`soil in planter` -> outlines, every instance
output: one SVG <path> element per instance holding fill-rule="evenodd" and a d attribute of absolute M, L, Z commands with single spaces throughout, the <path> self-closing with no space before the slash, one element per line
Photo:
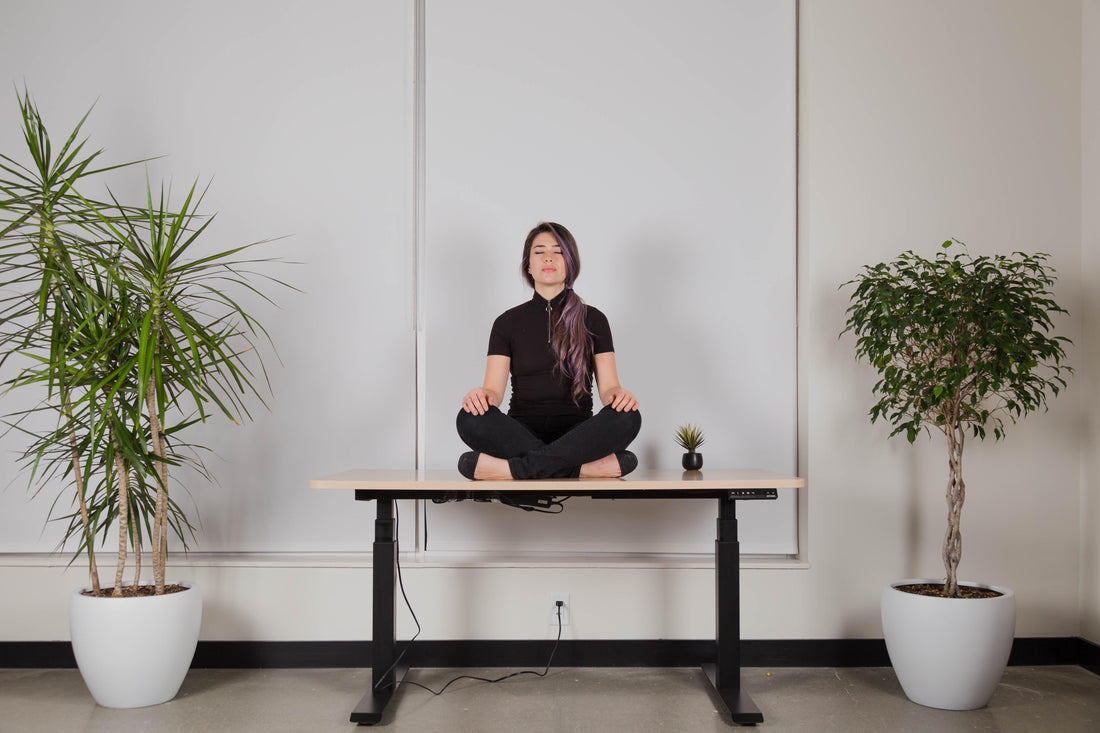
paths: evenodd
<path fill-rule="evenodd" d="M 913 584 L 894 586 L 900 591 L 927 596 L 943 597 L 943 584 Z M 968 599 L 982 599 L 999 597 L 1004 594 L 994 590 L 959 585 L 959 598 Z"/>
<path fill-rule="evenodd" d="M 151 585 L 141 585 L 136 588 L 132 586 L 124 586 L 119 597 L 142 597 L 155 595 L 155 587 Z M 189 587 L 178 584 L 172 584 L 170 585 L 165 585 L 164 595 L 185 591 Z M 87 596 L 107 597 L 111 597 L 113 592 L 113 587 L 101 588 L 101 592 L 98 595 L 91 591 L 85 591 L 81 594 Z"/>

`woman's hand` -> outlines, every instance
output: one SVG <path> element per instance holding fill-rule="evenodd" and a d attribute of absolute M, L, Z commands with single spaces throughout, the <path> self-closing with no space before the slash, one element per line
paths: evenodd
<path fill-rule="evenodd" d="M 618 379 L 614 352 L 602 352 L 594 355 L 595 375 L 601 401 L 604 406 L 612 406 L 617 412 L 638 410 L 638 401 L 634 395 L 620 386 Z"/>
<path fill-rule="evenodd" d="M 510 370 L 510 357 L 494 354 L 487 357 L 486 371 L 483 386 L 473 389 L 463 398 L 462 407 L 468 413 L 478 415 L 484 415 L 488 410 L 490 406 L 499 406 L 504 395 Z"/>
<path fill-rule="evenodd" d="M 605 405 L 609 405 L 619 412 L 626 411 L 633 411 L 638 409 L 638 400 L 632 393 L 620 387 L 616 388 L 608 395 L 609 401 L 605 401 Z"/>
<path fill-rule="evenodd" d="M 482 415 L 486 413 L 490 406 L 499 406 L 499 401 L 493 393 L 483 387 L 477 387 L 467 393 L 462 402 L 462 408 L 467 412 L 471 414 Z"/>

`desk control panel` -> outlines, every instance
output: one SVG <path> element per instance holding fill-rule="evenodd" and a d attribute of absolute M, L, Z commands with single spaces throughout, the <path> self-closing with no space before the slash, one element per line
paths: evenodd
<path fill-rule="evenodd" d="M 749 488 L 747 489 L 732 489 L 728 491 L 728 499 L 733 500 L 774 500 L 778 498 L 777 489 L 771 488 Z"/>

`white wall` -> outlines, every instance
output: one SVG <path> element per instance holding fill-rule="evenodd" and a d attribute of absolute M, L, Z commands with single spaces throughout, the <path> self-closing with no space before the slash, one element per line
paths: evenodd
<path fill-rule="evenodd" d="M 1076 314 L 1093 305 L 1096 259 L 1096 221 L 1082 216 L 1081 2 L 936 2 L 805 0 L 800 19 L 799 337 L 801 472 L 809 479 L 809 569 L 750 568 L 742 574 L 742 625 L 745 638 L 879 637 L 878 595 L 883 584 L 902 575 L 939 575 L 946 463 L 940 441 L 886 441 L 887 428 L 866 421 L 874 375 L 854 362 L 852 341 L 838 340 L 847 296 L 836 288 L 863 264 L 887 259 L 910 247 L 930 250 L 947 236 L 958 236 L 976 252 L 1024 249 L 1050 251 L 1061 276 L 1056 296 L 1075 316 L 1059 325 L 1078 345 L 1070 359 L 1083 371 L 1098 364 L 1079 347 L 1098 332 L 1093 319 L 1086 335 Z M 1096 439 L 1092 437 L 1084 465 L 1089 516 L 1080 520 L 1082 457 L 1079 405 L 1087 395 L 1081 379 L 1044 414 L 1030 416 L 998 444 L 969 444 L 962 577 L 1011 586 L 1018 596 L 1017 636 L 1100 636 L 1100 601 L 1090 584 L 1098 576 Z M 542 602 L 549 591 L 572 591 L 576 638 L 702 638 L 714 628 L 710 569 L 688 563 L 589 563 L 579 568 L 566 561 L 457 568 L 417 565 L 410 557 L 404 580 L 429 638 L 542 638 L 549 633 Z M 203 638 L 280 639 L 366 638 L 368 570 L 360 558 L 249 566 L 247 561 L 197 557 L 183 566 L 215 593 L 204 620 Z M 7 593 L 0 605 L 0 635 L 7 639 L 67 639 L 63 608 L 40 597 L 14 601 Z M 42 566 L 38 559 L 0 558 L 0 584 L 41 588 L 45 596 L 64 598 L 79 574 Z M 1085 166 L 1086 191 L 1095 191 L 1095 137 Z M 1084 113 L 1096 119 L 1096 94 L 1088 93 Z M 1089 0 L 1089 27 L 1096 29 L 1096 1 Z M 1095 30 L 1085 48 L 1095 68 Z M 354 508 L 369 524 L 370 505 Z M 1100 415 L 1094 401 L 1086 414 Z"/>
<path fill-rule="evenodd" d="M 265 238 L 286 236 L 264 251 L 299 263 L 268 270 L 303 292 L 270 290 L 281 310 L 244 295 L 242 302 L 268 327 L 281 359 L 266 351 L 273 396 L 267 410 L 252 400 L 253 421 L 239 427 L 219 415 L 185 433 L 186 439 L 212 448 L 203 458 L 219 484 L 209 485 L 184 471 L 172 472 L 177 500 L 201 520 L 196 544 L 205 551 L 369 551 L 370 540 L 358 533 L 340 497 L 308 491 L 309 479 L 345 465 L 412 468 L 415 458 L 414 337 L 410 291 L 412 254 L 406 238 L 411 185 L 408 157 L 412 30 L 407 0 L 326 0 L 322 4 L 195 1 L 182 13 L 174 4 L 111 0 L 95 3 L 47 1 L 6 3 L 0 28 L 0 148 L 10 155 L 23 148 L 15 89 L 30 89 L 58 146 L 91 104 L 97 103 L 83 131 L 110 162 L 165 156 L 148 165 L 154 187 L 164 177 L 179 191 L 196 179 L 212 182 L 201 212 L 219 214 L 196 246 L 225 249 Z M 41 551 L 61 536 L 56 525 L 41 529 L 52 495 L 28 503 L 11 456 L 25 443 L 12 433 L 0 445 L 0 552 Z M 116 174 L 110 182 L 123 201 L 144 200 L 144 175 L 140 167 Z M 15 395 L 3 395 L 0 412 L 11 411 Z M 97 185 L 86 195 L 105 195 Z"/>
<path fill-rule="evenodd" d="M 1048 251 L 1059 274 L 1056 298 L 1073 313 L 1080 313 L 1080 4 L 1076 2 L 854 2 L 802 3 L 800 59 L 800 291 L 808 398 L 802 415 L 808 423 L 807 467 L 810 486 L 810 540 L 812 569 L 793 584 L 814 600 L 815 617 L 802 619 L 806 635 L 837 636 L 878 634 L 877 597 L 881 585 L 898 576 L 942 576 L 940 548 L 945 527 L 946 450 L 941 439 L 885 440 L 889 428 L 867 422 L 873 370 L 853 363 L 851 338 L 837 340 L 848 295 L 836 288 L 863 264 L 885 260 L 910 247 L 931 254 L 942 239 L 958 237 L 976 254 L 1020 249 Z M 963 557 L 959 576 L 1012 587 L 1018 598 L 1017 635 L 1072 635 L 1078 632 L 1078 407 L 1080 385 L 1075 385 L 1046 412 L 1012 427 L 1002 443 L 968 443 L 966 461 L 967 502 L 963 514 Z M 1080 320 L 1062 319 L 1059 332 L 1080 341 Z"/>
<path fill-rule="evenodd" d="M 706 466 L 752 466 L 788 474 L 796 471 L 795 238 L 795 3 L 790 0 L 683 0 L 677 3 L 616 0 L 555 2 L 551 14 L 542 5 L 501 0 L 426 3 L 426 193 L 422 295 L 427 347 L 418 353 L 426 383 L 420 394 L 427 468 L 452 468 L 464 448 L 454 428 L 459 396 L 483 380 L 488 331 L 497 314 L 532 298 L 518 271 L 523 235 L 539 220 L 561 221 L 576 235 L 583 267 L 575 291 L 610 319 L 621 383 L 639 397 L 643 427 L 631 446 L 643 468 L 679 468 L 683 451 L 671 439 L 676 426 L 690 421 L 706 428 Z M 552 521 L 524 512 L 463 504 L 427 508 L 432 550 L 708 553 L 713 549 L 714 508 L 705 502 L 580 501 Z M 740 509 L 740 542 L 745 554 L 797 554 L 796 492 L 782 490 L 777 501 L 748 503 Z M 546 52 L 565 45 L 568 54 Z"/>
<path fill-rule="evenodd" d="M 1083 420 L 1081 542 L 1081 636 L 1100 644 L 1100 0 L 1084 0 L 1082 34 L 1083 41 L 1082 116 L 1082 279 L 1085 284 L 1083 305 L 1085 352 L 1078 377 L 1083 396 Z"/>

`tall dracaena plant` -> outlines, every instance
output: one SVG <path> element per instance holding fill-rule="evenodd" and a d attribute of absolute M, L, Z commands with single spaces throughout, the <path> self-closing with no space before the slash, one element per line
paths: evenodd
<path fill-rule="evenodd" d="M 250 266 L 269 261 L 244 256 L 256 243 L 210 254 L 195 253 L 194 244 L 212 221 L 196 213 L 203 196 L 192 186 L 179 210 L 173 210 L 163 189 L 156 199 L 147 183 L 145 206 L 125 207 L 112 195 L 107 203 L 89 200 L 77 188 L 88 177 L 124 166 L 93 167 L 99 152 L 83 155 L 84 142 L 78 140 L 83 118 L 57 152 L 28 93 L 19 100 L 30 165 L 0 154 L 0 366 L 14 352 L 31 359 L 8 383 L 8 387 L 45 386 L 49 397 L 41 406 L 9 415 L 9 424 L 34 439 L 23 458 L 40 490 L 55 480 L 75 484 L 78 509 L 70 514 L 64 542 L 79 537 L 77 556 L 87 551 L 93 593 L 102 595 L 94 553 L 97 534 L 106 542 L 111 527 L 118 527 L 118 554 L 113 595 L 120 595 L 129 546 L 135 553 L 134 586 L 140 581 L 142 542 L 152 537 L 155 592 L 163 593 L 168 532 L 186 542 L 192 525 L 169 493 L 168 467 L 188 463 L 210 479 L 194 447 L 183 442 L 180 433 L 215 409 L 234 419 L 248 415 L 244 401 L 257 394 L 252 367 L 264 375 L 255 340 L 268 334 L 234 299 L 241 292 L 266 298 L 253 283 L 260 277 Z M 54 428 L 42 430 L 33 418 L 44 413 L 54 416 Z M 64 495 L 62 491 L 51 509 L 51 516 Z"/>
<path fill-rule="evenodd" d="M 205 192 L 192 185 L 179 209 L 173 209 L 163 185 L 157 196 L 148 184 L 146 206 L 138 211 L 118 205 L 119 219 L 103 216 L 100 222 L 120 249 L 111 266 L 119 288 L 126 293 L 130 306 L 122 329 L 133 345 L 101 391 L 110 394 L 134 393 L 144 415 L 144 451 L 155 476 L 156 499 L 152 526 L 152 550 L 155 593 L 163 593 L 170 510 L 169 467 L 188 459 L 201 469 L 201 462 L 174 453 L 169 443 L 170 436 L 195 422 L 204 421 L 213 409 L 235 421 L 250 416 L 245 402 L 251 398 L 264 402 L 254 383 L 257 373 L 267 380 L 255 339 L 271 342 L 264 328 L 234 299 L 244 292 L 269 300 L 254 284 L 257 278 L 286 285 L 251 269 L 255 265 L 273 260 L 245 257 L 261 241 L 210 254 L 194 253 L 195 244 L 214 219 L 198 213 Z M 136 448 L 131 459 L 140 459 Z M 122 464 L 117 473 L 126 474 Z"/>
<path fill-rule="evenodd" d="M 67 282 L 60 283 L 74 324 L 64 348 L 65 360 L 59 363 L 32 353 L 39 366 L 21 370 L 17 385 L 45 384 L 61 369 L 72 396 L 56 428 L 40 433 L 25 429 L 34 439 L 24 458 L 43 482 L 68 474 L 73 454 L 86 470 L 83 492 L 87 512 L 70 514 L 65 541 L 77 535 L 83 540 L 77 554 L 91 546 L 97 532 L 106 543 L 112 526 L 118 526 L 117 555 L 111 596 L 123 596 L 123 577 L 128 561 L 128 546 L 134 550 L 133 588 L 140 586 L 142 540 L 149 535 L 156 502 L 155 480 L 156 466 L 145 447 L 141 393 L 134 371 L 141 311 L 137 300 L 117 280 L 117 250 L 113 260 L 90 252 L 81 267 L 83 289 L 73 290 Z M 177 503 L 168 501 L 169 523 L 185 545 L 191 526 Z M 166 459 L 178 463 L 181 459 L 170 450 Z M 107 591 L 97 590 L 98 582 L 93 582 L 93 593 L 101 595 Z M 109 242 L 103 240 L 101 251 L 110 251 Z M 52 404 L 28 412 L 55 409 Z"/>
<path fill-rule="evenodd" d="M 964 249 L 949 256 L 947 250 L 958 240 L 947 240 L 935 258 L 928 259 L 908 250 L 892 261 L 864 267 L 859 276 L 843 285 L 855 285 L 844 331 L 857 335 L 856 358 L 865 358 L 881 375 L 873 390 L 878 399 L 869 412 L 872 422 L 882 418 L 893 426 L 892 436 L 903 432 L 911 444 L 923 429 L 936 428 L 948 438 L 949 478 L 947 486 L 948 526 L 942 553 L 946 574 L 943 596 L 959 597 L 957 570 L 962 554 L 961 512 L 966 493 L 961 466 L 966 435 L 984 439 L 990 430 L 996 440 L 1004 437 L 1006 415 L 1012 422 L 1046 404 L 1048 391 L 1056 396 L 1072 369 L 1064 365 L 1066 337 L 1052 335 L 1052 314 L 1067 313 L 1051 298 L 1055 271 L 1046 264 L 1049 255 L 1016 252 L 1011 255 L 973 256 Z"/>
<path fill-rule="evenodd" d="M 84 114 L 60 148 L 55 149 L 39 111 L 27 90 L 18 96 L 24 141 L 30 161 L 26 164 L 0 153 L 0 284 L 5 294 L 0 300 L 0 366 L 15 352 L 33 353 L 42 366 L 31 367 L 7 383 L 10 387 L 31 382 L 45 382 L 48 393 L 48 409 L 59 409 L 61 426 L 52 448 L 62 444 L 67 455 L 66 471 L 75 483 L 80 529 L 80 548 L 87 551 L 92 586 L 98 591 L 99 581 L 94 552 L 95 523 L 89 508 L 86 469 L 73 401 L 73 372 L 78 355 L 73 352 L 73 335 L 85 318 L 75 311 L 86 296 L 85 254 L 93 247 L 81 225 L 96 218 L 90 209 L 96 205 L 77 195 L 77 186 L 89 178 L 132 163 L 103 167 L 95 166 L 102 151 L 87 152 L 80 134 L 88 115 Z M 28 455 L 39 457 L 48 446 L 39 441 Z M 14 415 L 16 426 L 36 409 Z"/>
<path fill-rule="evenodd" d="M 70 376 L 76 396 L 73 407 L 79 420 L 78 432 L 84 439 L 90 474 L 99 478 L 92 488 L 90 504 L 95 515 L 95 524 L 106 535 L 112 522 L 118 525 L 118 551 L 112 595 L 121 596 L 129 544 L 135 551 L 134 587 L 140 583 L 141 553 L 140 502 L 142 497 L 133 489 L 147 486 L 141 479 L 146 474 L 140 440 L 135 440 L 134 426 L 140 423 L 140 410 L 136 406 L 133 380 L 117 382 L 115 377 L 125 366 L 133 349 L 128 320 L 131 316 L 131 298 L 113 280 L 111 271 L 95 258 L 85 263 L 86 281 L 92 290 L 81 299 L 85 307 L 79 311 L 83 317 L 72 335 L 69 350 L 81 357 L 80 365 Z M 137 486 L 132 487 L 132 478 L 137 478 Z"/>

